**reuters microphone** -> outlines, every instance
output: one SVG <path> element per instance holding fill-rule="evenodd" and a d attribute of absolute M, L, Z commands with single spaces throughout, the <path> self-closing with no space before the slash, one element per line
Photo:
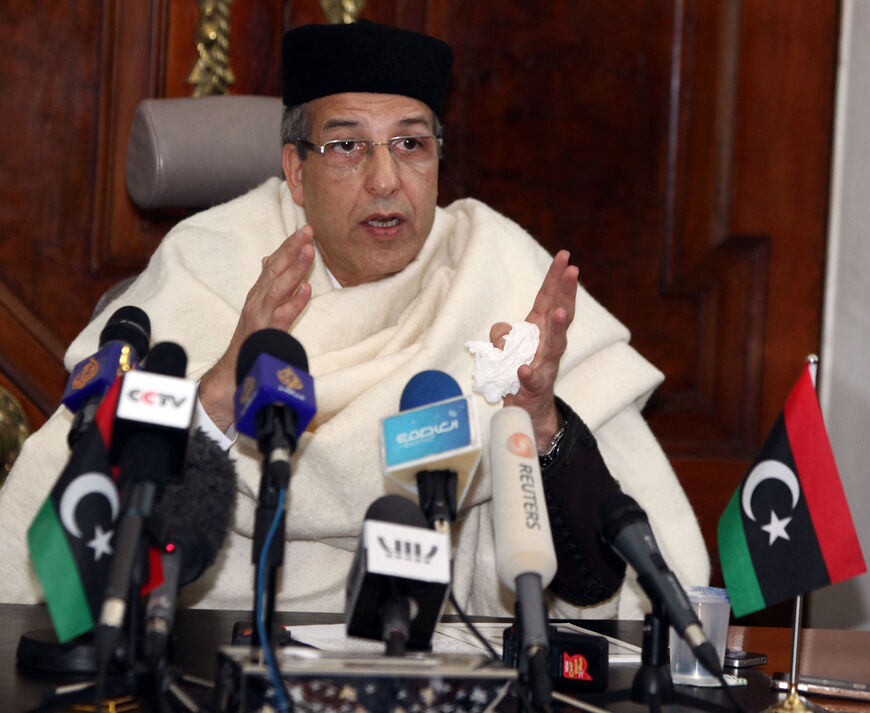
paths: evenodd
<path fill-rule="evenodd" d="M 526 411 L 517 407 L 504 407 L 491 418 L 490 443 L 492 478 L 492 504 L 497 573 L 503 585 L 516 592 L 517 619 L 520 643 L 519 674 L 528 678 L 534 703 L 541 706 L 549 701 L 552 685 L 547 666 L 549 649 L 548 624 L 543 592 L 555 576 L 557 565 L 531 419 Z"/>
<path fill-rule="evenodd" d="M 452 522 L 463 501 L 480 458 L 481 440 L 475 401 L 464 395 L 454 379 L 442 371 L 431 370 L 417 373 L 406 385 L 400 401 L 401 412 L 382 420 L 380 432 L 383 472 L 386 477 L 417 498 L 431 525 Z"/>

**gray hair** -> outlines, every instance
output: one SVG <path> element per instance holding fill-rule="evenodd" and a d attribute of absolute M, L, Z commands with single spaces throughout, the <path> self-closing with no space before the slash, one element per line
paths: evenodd
<path fill-rule="evenodd" d="M 308 149 L 296 142 L 297 139 L 306 137 L 310 134 L 311 122 L 307 110 L 307 105 L 304 103 L 290 107 L 286 107 L 284 111 L 281 126 L 281 137 L 282 145 L 294 144 L 300 160 L 306 160 Z"/>
<path fill-rule="evenodd" d="M 294 144 L 299 158 L 304 161 L 307 157 L 308 149 L 296 141 L 297 139 L 307 137 L 311 129 L 311 123 L 307 108 L 307 104 L 303 103 L 290 107 L 286 107 L 283 114 L 281 126 L 281 137 L 282 145 Z M 442 137 L 443 127 L 437 115 L 432 112 L 433 134 L 437 137 Z M 442 158 L 442 151 L 439 149 L 439 158 Z"/>

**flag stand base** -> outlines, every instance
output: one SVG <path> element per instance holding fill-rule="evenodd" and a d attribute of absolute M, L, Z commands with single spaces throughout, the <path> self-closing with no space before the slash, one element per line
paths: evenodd
<path fill-rule="evenodd" d="M 53 630 L 35 630 L 21 634 L 16 653 L 16 658 L 19 663 L 30 668 L 54 672 L 67 673 L 92 674 L 97 672 L 96 654 L 92 633 L 87 633 L 63 644 L 59 642 Z"/>
<path fill-rule="evenodd" d="M 800 648 L 800 634 L 802 621 L 803 595 L 799 594 L 794 599 L 794 612 L 792 632 L 792 644 L 790 674 L 790 685 L 785 700 L 766 709 L 761 713 L 805 713 L 809 711 L 824 713 L 829 710 L 806 699 L 798 694 L 796 684 L 798 677 L 798 664 Z"/>
<path fill-rule="evenodd" d="M 814 713 L 823 713 L 829 710 L 806 699 L 798 694 L 796 689 L 792 687 L 787 696 L 782 702 L 768 707 L 761 713 L 805 713 L 811 711 Z"/>

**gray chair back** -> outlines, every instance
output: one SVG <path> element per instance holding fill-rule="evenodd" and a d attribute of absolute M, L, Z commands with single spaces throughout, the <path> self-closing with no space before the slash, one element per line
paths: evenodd
<path fill-rule="evenodd" d="M 277 97 L 227 95 L 196 98 L 143 99 L 136 110 L 127 146 L 126 175 L 128 192 L 136 205 L 145 210 L 173 208 L 204 208 L 224 202 L 244 193 L 273 176 L 282 177 L 280 127 L 283 111 L 282 100 Z"/>

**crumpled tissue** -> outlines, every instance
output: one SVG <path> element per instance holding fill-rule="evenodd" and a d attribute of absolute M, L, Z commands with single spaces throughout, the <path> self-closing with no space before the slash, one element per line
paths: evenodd
<path fill-rule="evenodd" d="M 523 364 L 530 364 L 534 358 L 540 340 L 540 331 L 537 325 L 525 321 L 513 325 L 510 332 L 506 335 L 504 349 L 499 349 L 489 342 L 479 341 L 466 341 L 465 348 L 476 358 L 472 373 L 474 391 L 483 395 L 487 402 L 495 403 L 508 394 L 517 394 L 520 385 L 516 370 Z"/>

